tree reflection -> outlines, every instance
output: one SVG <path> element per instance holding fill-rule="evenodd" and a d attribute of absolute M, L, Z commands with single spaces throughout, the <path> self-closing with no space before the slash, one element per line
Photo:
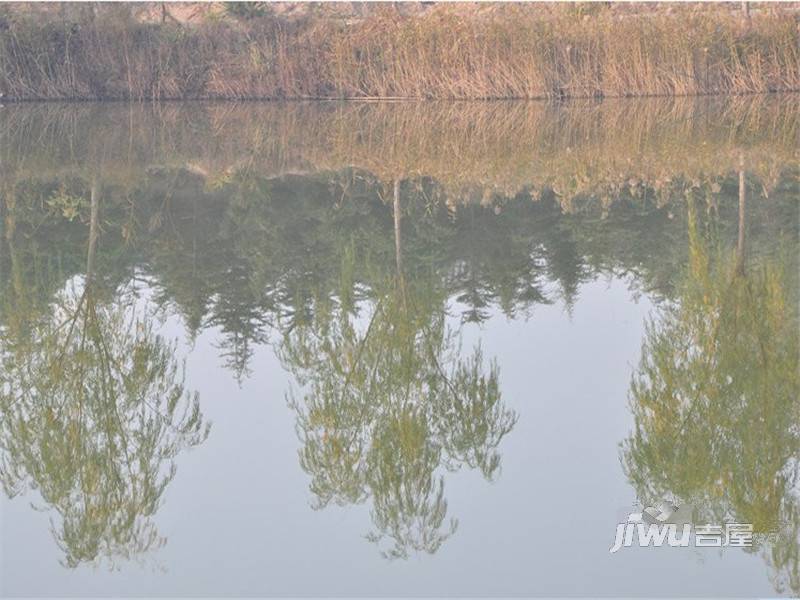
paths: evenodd
<path fill-rule="evenodd" d="M 89 237 L 85 277 L 75 279 L 57 294 L 47 315 L 31 316 L 24 333 L 8 327 L 1 330 L 0 415 L 0 479 L 9 497 L 36 489 L 47 506 L 57 511 L 60 523 L 52 522 L 53 534 L 64 553 L 64 564 L 71 567 L 104 559 L 112 564 L 118 559 L 136 557 L 163 544 L 153 520 L 166 488 L 176 473 L 173 460 L 183 448 L 200 444 L 209 432 L 200 412 L 197 397 L 184 388 L 182 369 L 174 357 L 175 348 L 154 332 L 151 324 L 118 298 L 103 302 L 106 291 L 95 275 L 95 260 L 100 220 L 99 185 L 92 184 L 89 213 Z"/>
<path fill-rule="evenodd" d="M 406 558 L 413 552 L 434 553 L 457 528 L 457 520 L 448 517 L 441 466 L 455 471 L 463 465 L 480 469 L 488 480 L 494 477 L 500 468 L 499 444 L 516 422 L 516 414 L 504 407 L 499 389 L 497 365 L 492 364 L 486 373 L 480 348 L 462 359 L 458 334 L 446 325 L 447 292 L 430 276 L 420 273 L 406 280 L 403 270 L 399 191 L 394 185 L 396 272 L 392 277 L 378 276 L 369 291 L 352 289 L 349 284 L 335 297 L 320 295 L 309 320 L 287 327 L 279 352 L 283 362 L 306 390 L 302 398 L 292 396 L 289 402 L 297 413 L 299 433 L 303 443 L 299 461 L 309 475 L 316 509 L 332 503 L 343 505 L 371 500 L 374 530 L 367 535 L 387 558 Z"/>
<path fill-rule="evenodd" d="M 800 391 L 797 298 L 791 294 L 787 269 L 775 258 L 758 260 L 746 266 L 744 242 L 744 176 L 740 176 L 739 232 L 736 253 L 713 251 L 701 232 L 696 206 L 689 200 L 689 268 L 678 300 L 665 309 L 660 319 L 647 327 L 641 362 L 631 383 L 631 407 L 635 422 L 634 433 L 623 443 L 623 462 L 627 474 L 643 501 L 649 502 L 670 493 L 699 507 L 699 523 L 737 522 L 753 524 L 756 532 L 778 532 L 773 541 L 762 543 L 761 550 L 772 567 L 775 588 L 800 593 L 798 570 L 798 528 L 800 457 Z"/>

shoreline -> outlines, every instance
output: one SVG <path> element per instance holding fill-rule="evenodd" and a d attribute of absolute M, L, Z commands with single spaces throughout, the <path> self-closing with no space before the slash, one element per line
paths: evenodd
<path fill-rule="evenodd" d="M 172 101 L 176 100 L 311 101 L 546 100 L 744 95 L 800 92 L 800 18 L 797 14 L 761 11 L 747 18 L 712 6 L 702 10 L 678 8 L 671 14 L 632 13 L 621 17 L 599 8 L 592 15 L 576 16 L 565 9 L 545 17 L 537 5 L 491 5 L 491 18 L 476 16 L 447 6 L 435 7 L 421 16 L 403 16 L 378 11 L 348 26 L 322 17 L 290 22 L 273 16 L 242 21 L 220 20 L 194 24 L 148 23 L 110 17 L 83 22 L 68 18 L 0 16 L 0 101 Z"/>
<path fill-rule="evenodd" d="M 45 98 L 24 98 L 20 99 L 0 97 L 0 107 L 4 106 L 32 104 L 132 104 L 216 103 L 245 104 L 254 103 L 275 104 L 284 103 L 299 104 L 304 103 L 395 104 L 483 103 L 487 104 L 502 103 L 539 103 L 552 105 L 567 104 L 574 101 L 601 103 L 607 101 L 661 99 L 696 99 L 700 98 L 723 99 L 762 97 L 775 97 L 800 95 L 800 88 L 775 91 L 751 92 L 728 92 L 673 95 L 664 94 L 660 95 L 578 96 L 567 96 L 559 98 L 547 97 L 442 98 L 396 97 L 195 97 L 187 98 L 171 97 L 150 99 L 128 98 L 65 98 L 61 97 Z"/>

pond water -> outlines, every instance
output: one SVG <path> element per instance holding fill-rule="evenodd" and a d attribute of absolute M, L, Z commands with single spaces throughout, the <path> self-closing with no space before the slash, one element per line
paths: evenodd
<path fill-rule="evenodd" d="M 800 378 L 798 371 L 799 106 L 794 96 L 743 100 L 624 101 L 599 103 L 305 104 L 18 105 L 0 108 L 0 591 L 3 596 L 767 596 L 800 594 Z M 624 547 L 612 553 L 618 524 L 665 499 L 689 507 L 694 525 L 752 525 L 752 544 L 707 547 Z"/>

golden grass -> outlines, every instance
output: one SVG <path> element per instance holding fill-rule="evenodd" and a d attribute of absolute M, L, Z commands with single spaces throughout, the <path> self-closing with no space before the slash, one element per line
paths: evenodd
<path fill-rule="evenodd" d="M 215 22 L 189 26 L 102 22 L 85 25 L 12 19 L 0 35 L 0 91 L 14 99 L 350 98 L 405 98 L 454 99 L 591 97 L 760 93 L 800 89 L 800 32 L 794 14 L 761 8 L 749 19 L 715 6 L 676 8 L 673 12 L 619 15 L 611 11 L 594 10 L 588 15 L 575 10 L 541 11 L 534 5 L 510 5 L 471 15 L 444 5 L 417 17 L 401 17 L 395 10 L 372 11 L 369 17 L 353 23 L 310 19 L 294 22 L 262 18 L 246 24 Z"/>
<path fill-rule="evenodd" d="M 508 197 L 526 190 L 554 189 L 567 210 L 575 197 L 588 194 L 613 199 L 624 188 L 664 190 L 666 198 L 673 181 L 708 182 L 737 171 L 742 156 L 748 170 L 770 190 L 787 169 L 796 171 L 800 160 L 800 102 L 792 95 L 720 100 L 711 98 L 587 101 L 553 104 L 535 102 L 381 103 L 208 103 L 145 105 L 8 105 L 0 114 L 0 177 L 7 182 L 50 177 L 97 177 L 130 186 L 147 177 L 151 169 L 184 169 L 202 176 L 210 186 L 237 175 L 278 176 L 294 173 L 332 172 L 352 168 L 369 172 L 388 183 L 396 179 L 432 177 L 445 186 L 454 202 L 474 202 L 492 195 Z"/>

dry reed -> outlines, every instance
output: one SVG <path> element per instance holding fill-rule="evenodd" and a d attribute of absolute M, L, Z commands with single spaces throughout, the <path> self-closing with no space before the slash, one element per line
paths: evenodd
<path fill-rule="evenodd" d="M 444 6 L 417 17 L 402 17 L 389 10 L 349 24 L 327 20 L 306 20 L 292 23 L 269 17 L 246 23 L 212 22 L 190 26 L 102 21 L 86 24 L 8 18 L 0 29 L 0 92 L 13 99 L 366 98 L 425 98 L 448 99 L 599 97 L 668 95 L 736 94 L 800 90 L 800 31 L 795 14 L 762 9 L 746 20 L 728 10 L 709 7 L 621 16 L 600 9 L 587 16 L 566 11 L 544 14 L 529 5 L 503 5 L 488 13 L 470 17 Z"/>
<path fill-rule="evenodd" d="M 567 210 L 572 199 L 585 194 L 614 198 L 622 188 L 668 190 L 673 182 L 712 182 L 736 171 L 743 156 L 749 172 L 770 190 L 788 170 L 797 174 L 800 163 L 800 105 L 788 96 L 758 96 L 732 99 L 697 98 L 568 102 L 556 105 L 532 102 L 494 103 L 212 103 L 133 105 L 47 104 L 8 106 L 0 114 L 0 180 L 10 184 L 31 179 L 97 176 L 121 186 L 135 186 L 154 170 L 188 171 L 203 177 L 209 187 L 246 173 L 262 177 L 277 177 L 289 174 L 355 170 L 367 172 L 388 183 L 396 179 L 431 177 L 445 187 L 456 202 L 474 202 L 489 196 L 511 197 L 524 190 L 554 189 Z"/>

